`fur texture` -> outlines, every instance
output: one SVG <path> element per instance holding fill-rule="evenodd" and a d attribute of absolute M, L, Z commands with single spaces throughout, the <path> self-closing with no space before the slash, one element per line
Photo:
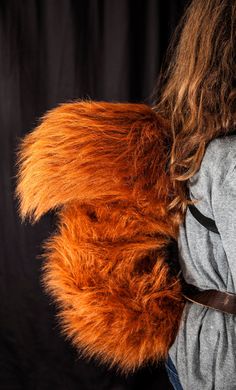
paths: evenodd
<path fill-rule="evenodd" d="M 175 338 L 184 305 L 179 278 L 170 272 L 168 247 L 172 239 L 177 240 L 179 225 L 183 217 L 176 211 L 167 211 L 173 192 L 170 180 L 165 172 L 166 156 L 171 142 L 168 124 L 146 104 L 97 102 L 81 100 L 62 104 L 46 113 L 36 128 L 22 139 L 17 149 L 17 179 L 16 196 L 19 200 L 18 212 L 23 222 L 27 217 L 33 225 L 48 210 L 55 210 L 58 220 L 58 229 L 43 244 L 43 286 L 57 304 L 59 320 L 63 334 L 69 338 L 80 354 L 88 358 L 93 357 L 125 374 L 132 372 L 148 362 L 157 362 L 167 357 L 168 350 Z"/>

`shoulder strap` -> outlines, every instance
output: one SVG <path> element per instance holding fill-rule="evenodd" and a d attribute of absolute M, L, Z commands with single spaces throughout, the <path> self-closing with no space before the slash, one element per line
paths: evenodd
<path fill-rule="evenodd" d="M 192 214 L 197 221 L 209 230 L 218 234 L 219 234 L 219 232 L 214 220 L 205 216 L 193 205 L 188 205 L 189 209 Z"/>

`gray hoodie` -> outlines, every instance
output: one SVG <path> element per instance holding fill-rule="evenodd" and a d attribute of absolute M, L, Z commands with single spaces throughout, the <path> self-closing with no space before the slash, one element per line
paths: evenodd
<path fill-rule="evenodd" d="M 187 282 L 195 285 L 202 289 L 213 289 L 236 293 L 236 134 L 215 138 L 207 146 L 200 168 L 194 176 L 188 180 L 191 199 L 202 199 L 196 206 L 202 214 L 214 220 L 220 234 L 215 233 L 207 229 L 198 222 L 188 209 L 184 221 L 180 228 L 178 242 L 180 263 L 184 278 Z M 236 390 L 236 315 L 228 314 L 194 303 L 187 302 L 183 312 L 177 336 L 169 351 L 170 356 L 178 372 L 179 378 L 184 390 Z"/>

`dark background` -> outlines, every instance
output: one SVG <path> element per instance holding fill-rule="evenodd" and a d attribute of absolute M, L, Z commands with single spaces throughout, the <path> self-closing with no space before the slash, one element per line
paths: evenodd
<path fill-rule="evenodd" d="M 6 1 L 0 0 L 0 178 L 0 351 L 0 389 L 47 390 L 99 390 L 150 389 L 166 390 L 171 389 L 164 367 L 148 366 L 125 378 L 97 363 L 95 359 L 88 362 L 78 357 L 73 347 L 60 334 L 55 316 L 55 306 L 43 292 L 39 282 L 40 274 L 40 261 L 36 258 L 41 251 L 41 245 L 54 229 L 53 213 L 49 213 L 32 227 L 29 223 L 21 224 L 13 197 L 15 186 L 15 151 L 19 138 L 35 127 L 37 120 L 45 111 L 71 99 L 89 97 L 95 100 L 140 102 L 151 103 L 151 96 L 170 38 L 187 2 L 186 0 L 12 0 Z"/>

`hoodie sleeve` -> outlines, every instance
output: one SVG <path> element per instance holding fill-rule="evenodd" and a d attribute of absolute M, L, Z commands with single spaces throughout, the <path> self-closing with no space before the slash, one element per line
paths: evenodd
<path fill-rule="evenodd" d="M 236 152 L 231 148 L 221 161 L 221 166 L 215 166 L 216 171 L 217 170 L 221 172 L 216 172 L 216 178 L 213 179 L 212 194 L 212 207 L 215 220 L 222 242 L 228 264 L 228 277 L 227 279 L 231 286 L 226 286 L 226 288 L 232 288 L 235 292 L 236 282 L 236 206 Z"/>

